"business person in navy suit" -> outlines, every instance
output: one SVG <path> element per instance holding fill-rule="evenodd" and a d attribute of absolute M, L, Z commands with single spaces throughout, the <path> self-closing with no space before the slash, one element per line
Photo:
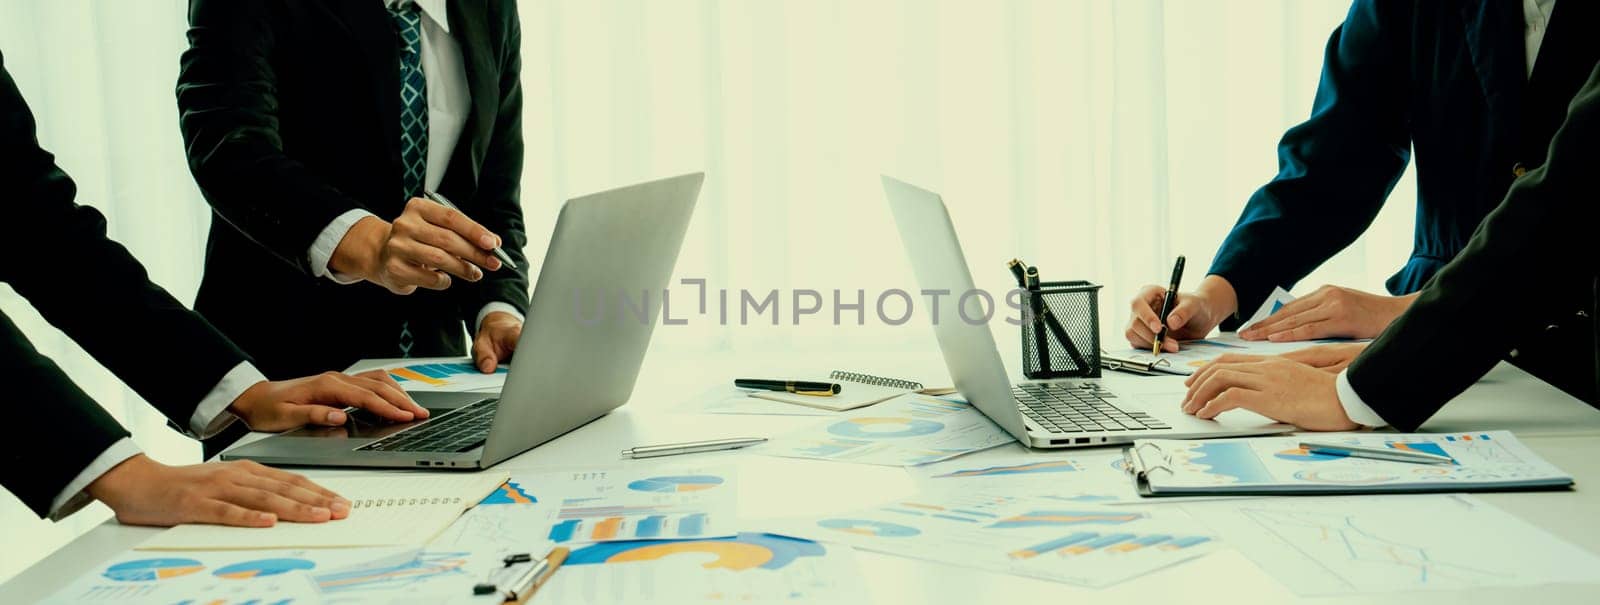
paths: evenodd
<path fill-rule="evenodd" d="M 1286 306 L 1273 317 L 1241 333 L 1245 339 L 1287 341 L 1332 337 L 1373 338 L 1411 305 L 1418 291 L 1462 250 L 1483 218 L 1498 205 L 1514 181 L 1541 165 L 1552 136 L 1600 55 L 1600 3 L 1577 0 L 1357 0 L 1327 44 L 1323 70 L 1310 119 L 1289 130 L 1279 143 L 1279 174 L 1251 197 L 1198 289 L 1181 294 L 1166 322 L 1175 336 L 1165 347 L 1177 351 L 1177 339 L 1200 338 L 1218 327 L 1231 331 L 1277 287 L 1289 288 L 1362 234 L 1380 210 L 1414 153 L 1417 164 L 1418 200 L 1414 251 L 1387 284 L 1388 296 L 1328 285 Z M 1514 361 L 1553 384 L 1584 398 L 1594 389 L 1592 333 L 1587 315 L 1575 307 L 1547 330 L 1520 343 Z M 1156 316 L 1166 290 L 1149 285 L 1132 301 L 1133 317 L 1125 336 L 1134 346 L 1149 347 L 1163 320 Z M 1557 262 L 1561 259 L 1528 259 L 1532 262 Z"/>
<path fill-rule="evenodd" d="M 1311 430 L 1346 430 L 1386 424 L 1407 433 L 1418 429 L 1426 420 L 1488 372 L 1508 349 L 1578 307 L 1596 313 L 1600 276 L 1592 242 L 1594 226 L 1600 221 L 1600 206 L 1595 203 L 1594 170 L 1600 159 L 1600 68 L 1572 103 L 1565 123 L 1555 135 L 1543 165 L 1515 182 L 1504 202 L 1488 215 L 1462 252 L 1430 281 L 1414 304 L 1351 363 L 1343 380 L 1312 366 L 1279 357 L 1233 356 L 1204 367 L 1190 379 L 1184 410 L 1206 419 L 1231 409 L 1243 408 Z M 1538 284 L 1538 296 L 1503 286 L 1508 283 Z M 1600 377 L 1593 365 L 1580 373 L 1591 384 Z M 1427 359 L 1424 376 L 1418 376 L 1419 359 Z M 1484 323 L 1473 330 L 1461 330 L 1460 326 Z M 1550 262 L 1527 262 L 1531 259 L 1558 259 Z"/>

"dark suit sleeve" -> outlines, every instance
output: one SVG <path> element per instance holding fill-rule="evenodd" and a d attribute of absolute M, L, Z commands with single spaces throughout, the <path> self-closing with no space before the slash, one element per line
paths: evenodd
<path fill-rule="evenodd" d="M 1365 403 L 1392 425 L 1403 431 L 1413 431 L 1453 398 L 1472 385 L 1518 344 L 1574 309 L 1574 297 L 1592 298 L 1595 276 L 1593 229 L 1600 217 L 1600 207 L 1595 204 L 1593 172 L 1600 159 L 1600 72 L 1598 68 L 1571 104 L 1565 124 L 1554 137 L 1544 166 L 1516 180 L 1504 202 L 1484 219 L 1465 249 L 1433 279 L 1410 309 L 1394 323 L 1349 367 L 1347 379 Z"/>
<path fill-rule="evenodd" d="M 186 429 L 198 403 L 234 367 L 246 360 L 243 353 L 205 321 L 148 279 L 145 269 L 124 247 L 107 237 L 104 217 L 93 208 L 77 205 L 75 184 L 37 143 L 34 119 L 8 73 L 0 65 L 0 179 L 9 189 L 0 202 L 8 228 L 0 241 L 0 282 L 8 283 L 48 320 L 170 419 Z M 21 400 L 33 408 L 55 404 L 55 400 Z"/>
<path fill-rule="evenodd" d="M 1411 62 L 1403 40 L 1408 36 L 1410 3 L 1381 0 L 1358 0 L 1327 44 L 1321 78 L 1310 118 L 1286 132 L 1279 144 L 1279 172 L 1273 180 L 1254 193 L 1215 258 L 1209 273 L 1227 278 L 1239 297 L 1238 315 L 1222 325 L 1230 331 L 1255 310 L 1277 286 L 1289 288 L 1358 237 L 1372 223 L 1409 160 L 1409 135 L 1406 126 L 1407 65 Z"/>
<path fill-rule="evenodd" d="M 182 133 L 191 170 L 214 212 L 259 245 L 301 270 L 310 273 L 308 252 L 316 237 L 339 215 L 362 206 L 358 201 L 340 192 L 284 153 L 277 113 L 277 77 L 272 64 L 280 18 L 275 4 L 256 0 L 190 0 L 189 48 L 182 54 L 176 91 Z"/>
<path fill-rule="evenodd" d="M 521 33 L 515 0 L 498 0 L 492 3 L 490 21 L 498 39 L 500 97 L 491 139 L 480 172 L 478 190 L 474 205 L 477 210 L 474 218 L 502 238 L 503 248 L 518 264 L 518 268 L 487 272 L 483 280 L 475 283 L 458 281 L 455 288 L 461 288 L 465 296 L 460 309 L 470 330 L 476 327 L 473 323 L 482 307 L 490 302 L 504 302 L 527 314 L 530 265 L 523 251 L 528 242 L 520 198 L 520 186 L 524 156 L 522 128 L 523 94 L 520 82 L 521 60 Z"/>
<path fill-rule="evenodd" d="M 0 312 L 0 373 L 6 377 L 7 400 L 29 407 L 25 426 L 8 432 L 12 435 L 0 449 L 0 484 L 41 517 L 48 517 L 53 499 L 98 456 L 128 433 L 94 401 L 65 376 L 55 364 L 38 353 L 7 316 Z"/>

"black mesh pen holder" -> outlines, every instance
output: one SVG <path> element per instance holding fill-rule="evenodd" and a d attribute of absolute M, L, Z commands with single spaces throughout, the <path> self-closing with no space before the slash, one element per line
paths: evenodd
<path fill-rule="evenodd" d="M 1021 345 L 1025 377 L 1035 380 L 1070 378 L 1096 378 L 1101 376 L 1101 366 L 1098 313 L 1098 293 L 1101 286 L 1086 281 L 1042 282 L 1038 290 L 1023 290 Z"/>

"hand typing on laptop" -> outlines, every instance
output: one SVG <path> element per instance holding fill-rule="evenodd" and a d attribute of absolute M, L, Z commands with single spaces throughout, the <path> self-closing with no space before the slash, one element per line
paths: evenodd
<path fill-rule="evenodd" d="M 308 425 L 339 426 L 347 421 L 344 407 L 353 407 L 373 413 L 376 417 L 395 422 L 406 422 L 430 416 L 428 410 L 415 403 L 387 373 L 379 370 L 352 375 L 330 372 L 316 376 L 284 381 L 262 381 L 245 390 L 227 409 L 256 431 L 278 432 Z"/>

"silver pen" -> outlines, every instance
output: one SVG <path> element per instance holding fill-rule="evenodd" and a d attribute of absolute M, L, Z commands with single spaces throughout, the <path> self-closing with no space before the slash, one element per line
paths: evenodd
<path fill-rule="evenodd" d="M 455 205 L 441 194 L 431 191 L 425 191 L 424 194 L 429 200 L 451 209 L 461 212 L 460 208 Z M 501 260 L 504 265 L 512 269 L 517 269 L 518 265 L 515 262 L 502 248 L 497 246 L 490 251 Z"/>
<path fill-rule="evenodd" d="M 768 438 L 731 438 L 715 440 L 646 446 L 639 446 L 622 451 L 622 457 L 627 458 L 646 458 L 675 455 L 729 450 L 742 448 L 766 442 Z"/>
<path fill-rule="evenodd" d="M 1455 464 L 1454 458 L 1425 452 L 1367 447 L 1352 445 L 1306 442 L 1301 442 L 1300 447 L 1310 453 L 1325 455 L 1350 457 L 1402 462 L 1434 464 Z"/>

